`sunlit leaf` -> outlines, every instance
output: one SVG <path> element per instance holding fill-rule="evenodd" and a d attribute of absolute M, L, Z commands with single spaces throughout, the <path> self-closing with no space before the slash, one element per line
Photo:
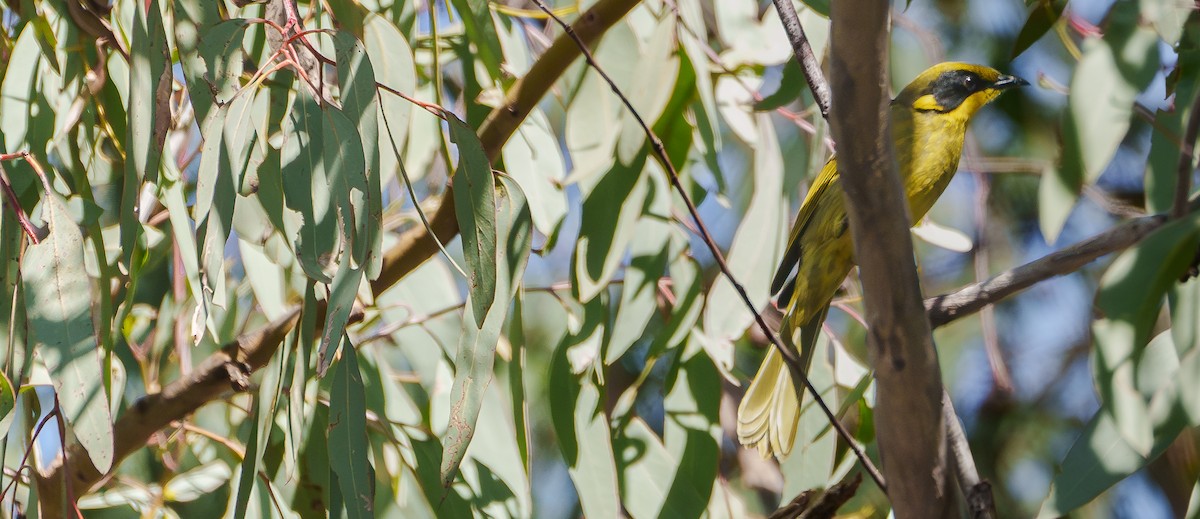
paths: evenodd
<path fill-rule="evenodd" d="M 450 397 L 451 405 L 449 423 L 443 442 L 441 476 L 443 485 L 450 485 L 474 435 L 485 392 L 491 380 L 497 345 L 512 299 L 524 273 L 530 249 L 532 225 L 528 204 L 524 194 L 510 178 L 500 177 L 503 188 L 500 194 L 497 215 L 497 240 L 504 246 L 496 251 L 495 263 L 500 274 L 496 280 L 496 300 L 482 318 L 474 314 L 474 305 L 468 305 L 464 311 L 463 326 L 455 360 L 455 375 Z M 473 292 L 467 299 L 475 297 Z"/>
<path fill-rule="evenodd" d="M 579 496 L 583 511 L 589 517 L 616 517 L 619 511 L 619 487 L 613 447 L 600 393 L 590 375 L 577 376 L 572 373 L 571 364 L 567 356 L 571 342 L 564 342 L 555 354 L 549 377 L 550 410 L 558 445 Z"/>
<path fill-rule="evenodd" d="M 345 500 L 343 505 L 350 518 L 373 517 L 374 488 L 371 464 L 368 459 L 368 444 L 366 440 L 366 426 L 363 381 L 358 362 L 356 349 L 347 339 L 342 350 L 342 355 L 334 374 L 330 391 L 328 444 L 329 464 L 332 474 L 336 475 L 338 489 Z"/>
<path fill-rule="evenodd" d="M 373 65 L 364 46 L 346 32 L 338 32 L 335 41 L 335 47 L 337 51 L 338 75 L 341 86 L 344 112 L 356 126 L 364 157 L 364 167 L 361 171 L 348 169 L 343 174 L 353 179 L 350 183 L 350 200 L 355 228 L 355 237 L 352 247 L 354 261 L 366 267 L 368 280 L 377 277 L 382 264 L 382 237 L 380 226 L 382 219 L 382 197 L 380 179 L 381 149 L 373 144 L 379 142 L 378 104 L 376 90 L 376 81 Z"/>
<path fill-rule="evenodd" d="M 496 299 L 497 277 L 500 273 L 497 263 L 498 244 L 496 214 L 496 197 L 492 170 L 485 152 L 474 131 L 464 123 L 452 115 L 448 115 L 451 139 L 458 145 L 459 165 L 453 179 L 454 205 L 459 224 L 467 270 L 471 306 L 475 316 L 485 316 Z M 479 319 L 476 324 L 483 327 L 484 319 Z"/>
<path fill-rule="evenodd" d="M 627 165 L 619 161 L 593 185 L 581 187 L 585 194 L 582 211 L 583 219 L 576 244 L 573 270 L 576 289 L 582 302 L 589 301 L 608 288 L 608 284 L 613 278 L 631 240 L 649 192 L 648 168 L 646 168 L 646 153 L 644 149 L 633 163 Z"/>
<path fill-rule="evenodd" d="M 22 262 L 22 284 L 26 300 L 30 339 L 35 344 L 35 352 L 49 371 L 65 419 L 86 451 L 92 464 L 99 470 L 107 471 L 114 461 L 112 418 L 104 384 L 106 370 L 102 368 L 92 318 L 90 281 L 84 268 L 83 238 L 78 226 L 70 217 L 66 207 L 56 193 L 47 193 L 42 203 L 43 218 L 50 231 L 45 240 L 28 248 Z"/>

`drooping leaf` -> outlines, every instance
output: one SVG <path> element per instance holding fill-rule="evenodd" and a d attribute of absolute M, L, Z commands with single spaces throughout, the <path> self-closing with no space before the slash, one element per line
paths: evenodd
<path fill-rule="evenodd" d="M 668 512 L 664 507 L 678 461 L 668 453 L 662 442 L 642 419 L 635 416 L 625 421 L 624 427 L 614 433 L 612 446 L 621 476 L 621 501 L 632 518 L 683 517 L 676 511 Z"/>
<path fill-rule="evenodd" d="M 1113 485 L 1140 470 L 1160 455 L 1189 423 L 1178 404 L 1179 398 L 1186 398 L 1179 383 L 1178 360 L 1149 371 L 1157 376 L 1148 376 L 1140 389 L 1153 395 L 1147 418 L 1152 431 L 1152 446 L 1144 451 L 1128 443 L 1126 434 L 1112 413 L 1102 409 L 1096 413 L 1066 454 L 1054 479 L 1049 495 L 1042 505 L 1038 518 L 1060 517 L 1088 503 Z M 1170 333 L 1163 333 L 1147 347 L 1147 357 L 1153 359 L 1176 359 Z"/>
<path fill-rule="evenodd" d="M 565 173 L 565 166 L 562 154 L 558 150 L 558 140 L 550 123 L 542 111 L 534 109 L 505 145 L 502 154 L 507 171 L 528 195 L 531 214 L 535 228 L 548 237 L 552 237 L 567 214 L 567 198 L 561 186 Z"/>
<path fill-rule="evenodd" d="M 451 114 L 447 114 L 451 140 L 458 145 L 459 164 L 453 178 L 454 208 L 459 223 L 473 315 L 485 317 L 496 298 L 497 277 L 500 273 L 497 263 L 497 235 L 495 182 L 487 156 L 474 131 L 463 122 Z M 476 324 L 483 327 L 484 319 L 479 319 Z"/>
<path fill-rule="evenodd" d="M 460 16 L 469 41 L 473 43 L 479 58 L 493 80 L 502 78 L 501 67 L 503 55 L 495 26 L 496 20 L 492 17 L 490 4 L 485 0 L 450 0 L 451 4 Z"/>
<path fill-rule="evenodd" d="M 366 438 L 366 410 L 362 376 L 357 359 L 357 352 L 347 336 L 342 350 L 342 355 L 334 374 L 330 392 L 328 446 L 329 466 L 337 481 L 337 486 L 344 499 L 345 510 L 350 518 L 362 518 L 373 517 L 374 489 L 373 470 L 368 458 L 369 445 Z"/>
<path fill-rule="evenodd" d="M 454 382 L 450 396 L 451 405 L 449 423 L 443 442 L 441 477 L 443 486 L 448 486 L 453 480 L 475 433 L 475 427 L 486 390 L 491 381 L 496 349 L 511 302 L 525 270 L 531 243 L 532 223 L 527 200 L 515 182 L 506 177 L 500 177 L 502 186 L 497 215 L 497 238 L 503 246 L 496 251 L 495 262 L 500 273 L 496 283 L 496 299 L 482 319 L 474 314 L 474 305 L 467 305 L 464 311 L 463 326 L 456 353 Z"/>
<path fill-rule="evenodd" d="M 1066 0 L 1037 0 L 1030 9 L 1029 14 L 1015 41 L 1011 57 L 1015 58 L 1020 55 L 1044 35 L 1061 16 L 1067 2 Z"/>
<path fill-rule="evenodd" d="M 683 346 L 674 376 L 668 379 L 670 383 L 664 398 L 665 419 L 663 437 L 666 449 L 677 462 L 663 510 L 676 517 L 695 517 L 700 516 L 713 491 L 720 461 L 722 434 L 719 414 L 723 379 L 714 362 L 695 343 Z"/>
<path fill-rule="evenodd" d="M 172 477 L 163 487 L 163 498 L 167 500 L 180 503 L 194 501 L 227 485 L 231 476 L 231 472 L 228 464 L 221 460 L 214 460 Z"/>
<path fill-rule="evenodd" d="M 609 282 L 613 279 L 630 243 L 649 192 L 649 182 L 646 165 L 647 152 L 644 148 L 632 163 L 626 164 L 619 161 L 614 164 L 612 169 L 597 179 L 594 185 L 581 186 L 584 196 L 581 225 L 573 259 L 574 288 L 578 291 L 581 303 L 589 301 L 608 288 Z"/>
<path fill-rule="evenodd" d="M 663 276 L 668 261 L 670 232 L 670 202 L 671 192 L 665 181 L 665 173 L 654 163 L 651 180 L 653 187 L 652 206 L 636 225 L 635 234 L 631 241 L 629 265 L 625 267 L 619 306 L 607 342 L 604 362 L 609 365 L 619 359 L 641 337 L 651 318 L 657 312 L 659 279 Z"/>
<path fill-rule="evenodd" d="M 202 49 L 207 41 L 215 40 L 236 41 L 239 48 L 245 25 L 242 20 L 231 20 L 221 32 L 208 32 L 222 22 L 221 14 L 217 3 L 204 1 L 175 2 L 174 30 L 173 34 L 179 53 L 179 59 L 184 78 L 187 83 L 193 110 L 198 121 L 205 120 L 213 104 L 213 96 L 204 80 L 204 76 L 208 69 Z"/>
<path fill-rule="evenodd" d="M 380 177 L 381 149 L 374 144 L 380 142 L 376 80 L 373 65 L 363 44 L 346 32 L 338 32 L 335 38 L 339 82 L 341 86 L 343 113 L 355 124 L 364 156 L 364 168 L 361 173 L 350 171 L 345 172 L 351 179 L 350 202 L 355 225 L 355 238 L 352 247 L 354 261 L 365 266 L 368 279 L 376 278 L 382 265 L 382 236 L 379 228 L 383 218 Z"/>
<path fill-rule="evenodd" d="M 1154 443 L 1151 423 L 1148 418 L 1149 404 L 1139 391 L 1138 368 L 1144 360 L 1143 353 L 1166 292 L 1193 259 L 1200 240 L 1200 215 L 1190 217 L 1170 223 L 1118 257 L 1103 275 L 1095 304 L 1103 317 L 1094 322 L 1096 382 L 1105 410 L 1111 413 L 1115 424 L 1128 445 L 1146 456 Z"/>
<path fill-rule="evenodd" d="M 1153 51 L 1159 40 L 1154 31 L 1135 22 L 1138 18 L 1137 6 L 1131 2 L 1117 2 L 1110 13 L 1108 28 L 1103 38 L 1089 38 L 1082 43 L 1083 56 L 1076 68 L 1070 84 L 1070 94 L 1063 127 L 1062 167 L 1057 172 L 1063 185 L 1077 196 L 1085 182 L 1094 182 L 1110 163 L 1129 128 L 1136 96 L 1150 83 L 1159 68 L 1158 53 Z"/>
<path fill-rule="evenodd" d="M 23 287 L 26 297 L 30 339 L 35 346 L 35 352 L 49 371 L 65 419 L 86 451 L 93 465 L 102 472 L 107 472 L 114 460 L 112 418 L 104 384 L 106 369 L 102 368 L 92 317 L 92 299 L 90 282 L 84 266 L 83 237 L 78 226 L 70 217 L 67 207 L 56 193 L 46 193 L 43 203 L 43 218 L 50 231 L 46 239 L 27 249 L 21 270 Z"/>
<path fill-rule="evenodd" d="M 727 256 L 727 261 L 736 278 L 742 282 L 753 301 L 760 308 L 767 303 L 769 296 L 769 277 L 761 274 L 773 270 L 778 263 L 785 234 L 783 209 L 785 200 L 782 193 L 783 161 L 770 119 L 761 113 L 758 117 L 759 138 L 753 166 L 753 182 L 744 182 L 742 187 L 750 192 L 743 195 L 746 209 Z M 751 323 L 752 316 L 727 278 L 720 277 L 708 293 L 704 319 L 706 333 L 715 338 L 729 340 L 740 336 Z M 713 359 L 726 365 L 731 359 Z"/>
<path fill-rule="evenodd" d="M 390 89 L 405 93 L 415 93 L 417 89 L 417 77 L 411 48 L 405 35 L 384 16 L 369 14 L 365 21 L 365 34 L 363 42 L 378 82 Z M 400 168 L 401 158 L 393 149 L 404 153 L 411 123 L 413 104 L 388 91 L 380 90 L 378 102 L 381 110 L 379 120 L 378 140 L 380 152 L 380 185 L 388 185 Z M 432 137 L 433 132 L 420 132 L 423 136 Z M 411 161 L 414 155 L 406 153 L 404 158 Z M 369 133 L 359 130 L 365 136 Z"/>
<path fill-rule="evenodd" d="M 285 217 L 286 232 L 306 275 L 320 282 L 329 283 L 332 279 L 325 270 L 335 253 L 339 237 L 337 217 L 336 195 L 331 192 L 325 168 L 325 140 L 333 138 L 324 134 L 327 127 L 322 108 L 308 96 L 296 96 L 296 100 L 284 124 L 284 131 L 287 136 L 282 153 L 283 192 L 287 208 L 299 214 L 298 222 Z"/>
<path fill-rule="evenodd" d="M 577 376 L 572 371 L 572 363 L 568 357 L 572 340 L 563 342 L 555 353 L 549 377 L 550 411 L 558 444 L 576 488 L 584 514 L 589 517 L 616 517 L 619 513 L 619 491 L 617 469 L 609 427 L 603 408 L 602 394 L 590 375 Z"/>

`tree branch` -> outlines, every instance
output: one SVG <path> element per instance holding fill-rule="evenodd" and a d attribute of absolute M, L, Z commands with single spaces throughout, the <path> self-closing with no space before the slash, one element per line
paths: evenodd
<path fill-rule="evenodd" d="M 964 287 L 955 292 L 929 298 L 924 302 L 930 325 L 935 328 L 972 313 L 1046 279 L 1074 272 L 1099 257 L 1130 247 L 1166 223 L 1167 216 L 1160 214 L 1133 219 L 1082 242 L 1029 263 L 1001 273 L 987 280 Z"/>
<path fill-rule="evenodd" d="M 820 110 L 822 117 L 828 120 L 831 106 L 831 98 L 829 86 L 821 70 L 820 64 L 813 52 L 793 5 L 791 0 L 773 0 L 774 4 L 793 49 L 796 57 L 803 69 L 805 78 Z"/>
<path fill-rule="evenodd" d="M 944 418 L 947 428 L 948 444 L 952 454 L 958 482 L 962 493 L 966 499 L 971 519 L 992 519 L 996 517 L 996 511 L 990 483 L 980 478 L 966 437 L 949 395 L 944 392 L 942 398 Z"/>
<path fill-rule="evenodd" d="M 298 309 L 287 314 L 257 331 L 240 337 L 211 356 L 187 375 L 164 387 L 161 392 L 144 396 L 127 409 L 114 424 L 114 471 L 120 461 L 145 445 L 148 438 L 174 421 L 182 419 L 207 403 L 230 391 L 243 391 L 247 389 L 250 374 L 266 365 L 290 329 L 294 327 L 299 316 Z M 66 456 L 57 458 L 38 479 L 38 490 L 42 494 L 43 517 L 65 517 L 60 511 L 47 509 L 62 503 L 53 496 L 62 496 L 64 472 L 78 495 L 85 494 L 104 477 L 90 462 L 87 453 L 77 441 L 66 448 Z"/>
<path fill-rule="evenodd" d="M 839 96 L 832 108 L 831 126 L 839 149 L 839 170 L 845 195 L 850 227 L 862 280 L 871 355 L 877 384 L 876 431 L 893 509 L 898 518 L 940 518 L 952 512 L 948 505 L 945 431 L 941 406 L 942 382 L 928 322 L 924 317 L 909 230 L 910 225 L 902 186 L 892 154 L 888 112 L 887 79 L 888 3 L 871 0 L 841 0 L 831 5 L 831 53 L 832 90 Z"/>
<path fill-rule="evenodd" d="M 1180 154 L 1177 171 L 1177 181 L 1171 213 L 1171 219 L 1181 218 L 1186 212 L 1187 203 L 1191 188 L 1191 182 L 1195 160 L 1194 151 L 1197 135 L 1200 130 L 1200 93 L 1199 91 L 1193 103 L 1183 139 L 1180 143 Z"/>

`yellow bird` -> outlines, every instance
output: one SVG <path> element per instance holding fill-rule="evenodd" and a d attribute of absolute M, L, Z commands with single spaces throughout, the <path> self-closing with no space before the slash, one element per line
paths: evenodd
<path fill-rule="evenodd" d="M 1025 80 L 979 65 L 950 62 L 935 65 L 918 76 L 891 102 L 890 119 L 894 148 L 913 223 L 920 220 L 943 192 L 958 168 L 967 125 L 973 114 L 1007 89 L 1028 84 Z M 786 306 L 785 337 L 792 337 L 792 330 L 800 330 L 801 359 L 808 366 L 816 338 L 830 301 L 854 263 L 853 248 L 835 156 L 828 161 L 807 194 L 792 229 L 789 244 L 772 283 L 772 290 Z M 755 447 L 764 458 L 772 453 L 781 458 L 791 451 L 801 409 L 783 359 L 773 348 L 767 355 L 738 407 L 738 434 L 741 444 Z"/>

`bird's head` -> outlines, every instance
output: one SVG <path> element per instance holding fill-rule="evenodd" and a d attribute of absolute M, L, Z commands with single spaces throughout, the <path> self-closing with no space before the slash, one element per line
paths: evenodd
<path fill-rule="evenodd" d="M 969 118 L 980 108 L 994 99 L 1007 89 L 1028 84 L 1024 79 L 1009 75 L 1005 75 L 994 69 L 978 65 L 954 62 L 946 62 L 930 67 L 908 84 L 892 102 L 893 106 L 905 106 L 916 112 L 932 112 L 953 115 L 963 119 Z"/>

